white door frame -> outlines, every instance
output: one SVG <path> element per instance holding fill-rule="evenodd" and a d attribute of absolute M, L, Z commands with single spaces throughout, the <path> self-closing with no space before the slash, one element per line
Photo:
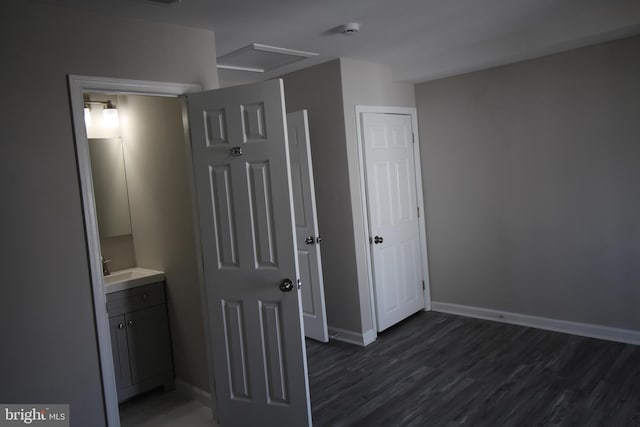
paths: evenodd
<path fill-rule="evenodd" d="M 87 133 L 84 125 L 83 94 L 87 92 L 96 93 L 127 94 L 178 97 L 187 93 L 201 91 L 200 85 L 98 77 L 75 75 L 69 75 L 68 79 L 78 171 L 81 188 L 82 203 L 91 283 L 98 348 L 107 425 L 111 427 L 120 427 L 120 422 L 109 326 L 103 283 L 102 267 L 100 259 L 100 242 L 98 230 Z M 200 255 L 199 225 L 197 215 L 197 209 L 194 209 L 194 221 L 199 278 L 201 295 L 204 293 L 202 262 Z M 191 149 L 186 120 L 184 121 L 185 141 L 188 152 L 187 160 L 190 173 L 191 189 L 192 197 L 195 197 L 191 160 Z M 209 323 L 206 319 L 206 298 L 202 298 L 203 304 L 202 308 L 205 319 L 205 333 L 207 357 L 209 368 L 212 358 L 208 328 Z M 210 390 L 213 390 L 213 372 L 209 369 Z"/>
<path fill-rule="evenodd" d="M 361 238 L 368 248 L 365 252 L 367 275 L 373 324 L 376 332 L 378 328 L 375 306 L 375 295 L 373 279 L 371 253 L 369 242 L 369 216 L 366 190 L 364 158 L 364 135 L 362 127 L 362 113 L 371 113 L 409 115 L 411 119 L 414 142 L 413 146 L 416 181 L 416 203 L 420 210 L 419 225 L 422 269 L 425 285 L 423 293 L 425 306 L 424 311 L 431 311 L 430 281 L 429 277 L 426 238 L 425 213 L 423 197 L 422 178 L 420 159 L 418 127 L 417 120 L 417 110 L 413 107 L 399 107 L 355 105 L 356 126 L 358 145 L 358 157 L 360 173 L 361 200 L 363 208 L 362 212 L 363 216 L 364 234 Z"/>

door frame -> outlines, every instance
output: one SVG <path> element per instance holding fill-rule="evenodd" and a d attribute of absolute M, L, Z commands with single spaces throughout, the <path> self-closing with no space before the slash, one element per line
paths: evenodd
<path fill-rule="evenodd" d="M 372 268 L 371 250 L 369 242 L 369 210 L 367 198 L 366 173 L 364 157 L 365 151 L 362 113 L 370 113 L 408 115 L 411 119 L 414 142 L 413 146 L 416 187 L 416 202 L 421 214 L 418 219 L 419 223 L 420 245 L 421 250 L 422 270 L 425 286 L 423 293 L 425 307 L 424 311 L 431 311 L 431 299 L 426 238 L 425 211 L 423 198 L 422 176 L 420 158 L 418 125 L 417 120 L 417 109 L 413 107 L 403 107 L 356 105 L 355 110 L 359 168 L 360 172 L 360 193 L 362 206 L 363 232 L 362 240 L 367 246 L 365 253 L 366 267 L 373 325 L 377 335 L 378 325 L 375 306 L 375 293 Z"/>
<path fill-rule="evenodd" d="M 97 218 L 89 152 L 89 145 L 84 120 L 84 111 L 83 94 L 87 92 L 129 95 L 145 95 L 165 97 L 179 97 L 188 93 L 201 91 L 201 85 L 165 82 L 123 79 L 76 75 L 68 75 L 68 82 L 78 175 L 80 183 L 81 196 L 90 276 L 102 387 L 107 425 L 111 427 L 120 427 L 120 421 L 108 316 L 106 309 L 106 298 L 104 291 Z M 200 291 L 202 297 L 204 290 L 204 286 L 197 209 L 194 208 L 194 227 Z M 209 336 L 206 306 L 206 299 L 202 298 L 203 303 L 202 308 L 205 321 L 205 344 L 209 369 L 209 388 L 214 391 L 213 374 L 211 369 L 212 351 Z M 190 176 L 192 204 L 195 196 L 191 156 L 191 146 L 188 129 L 188 123 L 183 112 L 183 125 L 185 130 L 185 143 L 187 147 L 187 160 Z M 186 107 L 183 100 L 183 111 Z M 215 409 L 215 399 L 212 403 Z M 214 408 L 214 420 L 216 415 Z"/>

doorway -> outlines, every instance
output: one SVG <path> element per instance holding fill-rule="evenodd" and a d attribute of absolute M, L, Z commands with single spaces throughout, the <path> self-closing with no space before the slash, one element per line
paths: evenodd
<path fill-rule="evenodd" d="M 107 313 L 104 301 L 103 277 L 104 265 L 99 259 L 102 252 L 98 236 L 100 228 L 97 220 L 95 199 L 96 195 L 92 183 L 90 153 L 86 129 L 82 124 L 82 107 L 83 95 L 88 93 L 101 94 L 107 94 L 111 96 L 121 96 L 125 94 L 130 97 L 143 95 L 160 96 L 176 96 L 191 92 L 197 91 L 197 88 L 189 85 L 176 85 L 160 83 L 104 79 L 76 76 L 70 76 L 69 82 L 75 127 L 76 145 L 85 217 L 89 261 L 91 273 L 93 296 L 103 379 L 103 385 L 107 415 L 109 425 L 119 426 L 119 418 L 116 393 L 117 383 L 114 379 L 114 356 L 109 345 Z M 242 117 L 250 121 L 243 129 L 250 132 L 261 131 L 261 121 L 251 122 L 250 108 L 245 108 L 245 113 Z M 206 329 L 212 326 L 211 321 L 205 323 L 205 336 L 208 364 L 212 366 L 210 331 Z M 187 155 L 182 156 L 185 162 L 190 166 L 191 162 L 190 144 L 184 143 L 190 139 L 184 133 L 180 139 Z M 202 256 L 196 253 L 197 273 L 202 274 L 203 269 L 201 264 Z M 211 131 L 216 123 L 207 121 L 206 128 L 208 136 L 212 135 Z M 281 82 L 270 82 L 268 86 L 278 83 L 281 95 L 272 99 L 283 100 Z M 306 378 L 306 360 L 303 356 L 301 362 L 305 367 L 298 369 Z M 257 105 L 254 112 L 258 118 L 263 114 L 261 105 Z M 154 192 L 153 197 L 163 197 L 163 190 Z M 173 207 L 178 209 L 182 206 L 195 204 L 190 203 L 178 203 Z M 180 161 L 176 156 L 169 156 L 168 160 L 173 162 Z M 201 285 L 202 301 L 206 301 L 204 294 L 204 286 Z M 212 369 L 209 373 L 210 384 L 213 384 Z M 207 99 L 211 93 L 200 93 Z M 200 233 L 196 231 L 196 239 L 199 243 Z M 276 139 L 282 142 L 286 140 L 286 132 L 283 138 Z M 258 168 L 267 169 L 263 164 L 257 164 Z M 282 103 L 276 110 L 284 111 Z M 278 329 L 281 323 L 277 321 L 274 325 Z M 200 249 L 200 244 L 196 244 L 197 253 Z M 216 112 L 207 110 L 205 115 Z M 173 184 L 169 182 L 164 187 L 169 187 Z M 274 170 L 287 170 L 282 168 L 274 168 Z M 198 281 L 203 284 L 202 275 Z M 271 345 L 271 338 L 265 345 Z M 191 187 L 192 198 L 195 190 Z M 215 403 L 209 396 L 210 404 Z M 261 176 L 254 173 L 256 179 Z M 308 388 L 307 390 L 307 408 L 308 406 Z M 115 322 L 118 327 L 123 326 Z M 203 314 L 206 318 L 209 313 Z M 198 119 L 191 122 L 197 123 Z M 249 91 L 252 89 L 241 89 Z M 202 115 L 196 117 L 201 119 Z M 277 216 L 273 218 L 283 218 Z"/>
<path fill-rule="evenodd" d="M 69 76 L 69 80 L 79 172 L 80 176 L 100 361 L 108 425 L 119 426 L 118 391 L 126 390 L 120 397 L 155 387 L 155 368 L 162 369 L 167 381 L 161 384 L 171 389 L 174 374 L 170 364 L 171 357 L 181 378 L 205 378 L 204 384 L 192 384 L 178 380 L 175 386 L 208 406 L 214 405 L 211 395 L 202 390 L 210 387 L 211 376 L 207 369 L 209 359 L 206 323 L 202 321 L 203 311 L 192 309 L 200 303 L 200 269 L 191 199 L 188 141 L 183 124 L 181 95 L 199 90 L 199 86 L 73 76 Z M 117 309 L 106 311 L 110 296 L 105 294 L 103 277 L 104 268 L 115 273 L 141 267 L 162 271 L 165 280 L 164 289 L 152 289 L 139 295 L 141 301 L 152 306 L 150 310 L 138 311 L 125 321 L 116 321 Z M 112 217 L 99 211 L 105 206 L 99 194 L 100 181 L 92 173 L 92 154 L 103 153 L 108 146 L 118 147 L 123 173 L 117 180 L 125 195 L 119 199 L 130 202 L 117 218 L 129 220 L 122 228 L 122 221 L 115 221 L 120 228 L 109 227 L 99 219 Z M 151 364 L 138 363 L 142 368 L 134 372 L 114 372 L 114 364 L 119 364 L 119 347 L 108 344 L 114 343 L 114 331 L 125 333 L 119 343 L 127 344 L 127 331 L 130 345 L 140 335 L 143 343 L 135 353 L 138 357 L 159 342 L 168 346 L 168 335 L 157 334 L 144 326 L 159 324 L 160 317 L 166 318 L 166 310 L 169 314 L 172 347 L 167 358 L 154 357 Z M 102 111 L 107 102 L 119 112 L 120 129 L 101 123 Z M 200 362 L 190 363 L 194 353 L 202 354 Z M 89 119 L 89 128 L 83 114 L 83 107 L 88 107 Z M 105 204 L 113 207 L 120 204 L 111 199 Z M 101 264 L 101 255 L 110 260 L 110 264 Z M 115 175 L 106 173 L 107 181 L 114 181 Z M 122 383 L 127 376 L 129 383 Z M 114 278 L 117 274 L 104 277 Z"/>

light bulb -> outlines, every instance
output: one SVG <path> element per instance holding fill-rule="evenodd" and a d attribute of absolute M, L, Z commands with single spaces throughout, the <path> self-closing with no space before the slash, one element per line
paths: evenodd
<path fill-rule="evenodd" d="M 85 125 L 87 128 L 90 127 L 92 122 L 91 117 L 91 111 L 89 106 L 87 105 L 85 105 L 84 110 L 84 117 Z"/>
<path fill-rule="evenodd" d="M 112 101 L 107 101 L 107 105 L 103 108 L 103 123 L 105 127 L 111 127 L 111 128 L 119 126 L 119 120 L 118 111 L 114 105 L 110 102 Z"/>

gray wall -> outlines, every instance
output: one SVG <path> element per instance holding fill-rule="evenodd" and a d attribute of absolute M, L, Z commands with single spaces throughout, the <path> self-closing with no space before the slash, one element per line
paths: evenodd
<path fill-rule="evenodd" d="M 329 327 L 337 328 L 362 334 L 373 329 L 372 312 L 366 266 L 366 251 L 370 250 L 364 232 L 355 114 L 355 105 L 415 106 L 414 85 L 393 83 L 390 68 L 378 64 L 345 58 L 341 58 L 283 76 L 287 111 L 291 112 L 306 108 L 309 112 L 309 123 L 320 232 L 325 238 L 322 244 L 322 255 L 326 302 Z"/>
<path fill-rule="evenodd" d="M 338 59 L 283 76 L 287 112 L 291 112 L 308 109 L 310 139 L 313 163 L 319 230 L 324 239 L 321 246 L 328 326 L 354 331 L 361 330 L 355 254 L 351 218 L 350 197 L 348 185 L 348 174 L 341 86 L 340 64 Z"/>
<path fill-rule="evenodd" d="M 360 303 L 360 317 L 362 332 L 366 332 L 374 329 L 366 260 L 366 254 L 369 250 L 368 233 L 364 226 L 364 207 L 362 203 L 361 173 L 358 154 L 358 145 L 355 109 L 356 105 L 415 107 L 414 84 L 393 82 L 390 68 L 384 65 L 347 58 L 340 58 L 347 157 L 349 173 L 349 185 L 351 201 L 352 224 L 353 228 L 351 233 L 355 244 L 358 285 L 358 291 Z"/>
<path fill-rule="evenodd" d="M 23 1 L 4 5 L 0 20 L 0 49 L 4 59 L 0 74 L 4 84 L 0 133 L 2 144 L 0 191 L 3 199 L 1 245 L 2 296 L 0 300 L 0 330 L 3 342 L 0 357 L 0 401 L 7 403 L 48 402 L 70 403 L 73 425 L 105 425 L 104 410 L 81 202 L 66 78 L 68 73 L 139 79 L 199 83 L 205 88 L 217 87 L 214 34 L 210 32 L 113 17 L 105 17 Z"/>
<path fill-rule="evenodd" d="M 422 84 L 416 90 L 418 107 L 433 301 L 452 303 L 636 330 L 640 329 L 640 188 L 640 36 L 502 67 Z"/>
<path fill-rule="evenodd" d="M 190 185 L 190 174 L 187 166 L 189 161 L 182 122 L 182 100 L 175 98 L 140 96 L 126 96 L 126 120 L 123 120 L 122 135 L 124 146 L 133 238 L 137 266 L 165 271 L 167 298 L 176 378 L 205 390 L 209 390 L 204 331 L 201 306 Z"/>

